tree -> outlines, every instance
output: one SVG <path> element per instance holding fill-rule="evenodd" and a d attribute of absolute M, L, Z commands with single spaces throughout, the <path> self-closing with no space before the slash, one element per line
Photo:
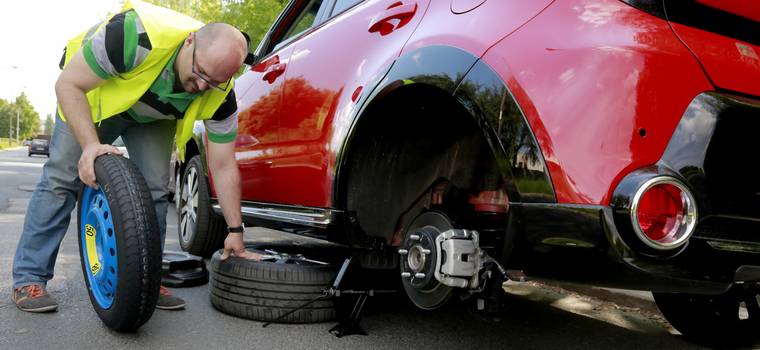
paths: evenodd
<path fill-rule="evenodd" d="M 148 0 L 148 2 L 175 10 L 195 18 L 205 23 L 214 22 L 222 22 L 230 24 L 247 33 L 251 38 L 251 50 L 255 49 L 257 45 L 283 8 L 288 0 L 161 0 Z"/>
<path fill-rule="evenodd" d="M 15 109 L 14 114 L 18 111 L 19 123 L 19 138 L 24 139 L 32 136 L 40 131 L 40 121 L 38 112 L 34 108 L 23 91 L 16 99 L 15 103 L 13 104 Z M 15 123 L 13 127 L 15 131 Z"/>
<path fill-rule="evenodd" d="M 51 114 L 47 114 L 46 119 L 44 125 L 44 134 L 51 135 L 52 135 L 54 126 L 54 122 L 52 118 Z"/>
<path fill-rule="evenodd" d="M 16 139 L 16 132 L 17 124 L 20 130 L 19 135 L 19 139 L 24 139 L 30 137 L 39 132 L 40 126 L 39 114 L 34 109 L 25 93 L 22 92 L 15 100 L 12 104 L 5 100 L 0 99 L 0 137 L 9 137 L 9 126 L 12 133 L 12 138 Z"/>
<path fill-rule="evenodd" d="M 9 137 L 9 124 L 16 120 L 10 120 L 15 117 L 15 112 L 12 105 L 7 101 L 3 99 L 0 99 L 0 137 L 5 138 Z M 14 124 L 11 130 L 15 130 L 15 124 Z"/>

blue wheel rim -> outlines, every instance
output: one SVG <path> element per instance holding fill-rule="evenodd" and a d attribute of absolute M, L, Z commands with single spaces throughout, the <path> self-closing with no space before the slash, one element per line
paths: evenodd
<path fill-rule="evenodd" d="M 80 246 L 83 252 L 84 268 L 86 277 L 89 282 L 91 293 L 99 306 L 103 309 L 109 309 L 113 303 L 118 280 L 118 263 L 116 236 L 112 215 L 106 196 L 100 187 L 96 191 L 89 187 L 85 187 L 80 205 L 82 205 L 80 221 Z"/>

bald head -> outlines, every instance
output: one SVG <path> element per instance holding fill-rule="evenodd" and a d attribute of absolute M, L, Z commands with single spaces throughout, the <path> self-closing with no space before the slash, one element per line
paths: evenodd
<path fill-rule="evenodd" d="M 219 73 L 215 76 L 231 76 L 240 68 L 247 54 L 247 42 L 245 38 L 239 30 L 228 24 L 224 23 L 208 23 L 196 32 L 197 55 L 203 57 L 202 61 L 208 61 L 204 68 L 208 68 L 210 74 Z"/>
<path fill-rule="evenodd" d="M 247 54 L 248 44 L 245 37 L 239 30 L 225 23 L 209 23 L 187 37 L 175 62 L 175 68 L 180 78 L 179 82 L 185 91 L 193 93 L 202 91 L 214 86 L 221 86 L 231 78 L 241 67 Z"/>

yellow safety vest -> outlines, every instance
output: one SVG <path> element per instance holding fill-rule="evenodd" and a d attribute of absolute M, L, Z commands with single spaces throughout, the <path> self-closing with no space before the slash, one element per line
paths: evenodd
<path fill-rule="evenodd" d="M 127 110 L 135 104 L 149 89 L 166 65 L 179 45 L 190 35 L 204 24 L 184 14 L 137 0 L 127 0 L 121 12 L 134 9 L 142 22 L 151 43 L 152 48 L 143 62 L 132 70 L 110 79 L 86 94 L 91 110 L 93 122 L 97 123 Z M 178 158 L 184 161 L 185 146 L 192 136 L 194 121 L 211 118 L 235 85 L 230 83 L 225 92 L 215 89 L 208 89 L 188 106 L 183 118 L 177 120 L 176 139 Z M 65 66 L 83 45 L 88 31 L 85 31 L 70 40 L 66 47 Z M 59 104 L 58 108 L 59 116 L 66 121 Z M 109 22 L 104 21 L 98 30 Z"/>

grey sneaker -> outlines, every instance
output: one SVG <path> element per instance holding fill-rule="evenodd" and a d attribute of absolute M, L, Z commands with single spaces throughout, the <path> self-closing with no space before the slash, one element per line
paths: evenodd
<path fill-rule="evenodd" d="M 39 284 L 32 284 L 14 290 L 13 296 L 13 300 L 18 308 L 23 311 L 39 313 L 56 311 L 58 306 L 57 302 L 46 292 L 45 287 Z"/>
<path fill-rule="evenodd" d="M 160 289 L 159 297 L 155 308 L 166 310 L 177 310 L 185 308 L 185 301 L 179 297 L 173 296 L 167 288 L 162 285 Z"/>

